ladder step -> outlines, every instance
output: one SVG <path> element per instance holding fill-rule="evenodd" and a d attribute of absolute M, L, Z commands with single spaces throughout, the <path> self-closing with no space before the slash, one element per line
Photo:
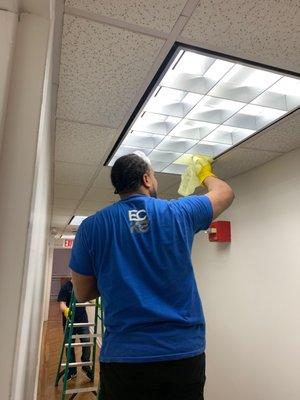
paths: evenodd
<path fill-rule="evenodd" d="M 88 322 L 86 323 L 73 323 L 73 327 L 91 327 L 96 325 L 93 323 Z M 68 325 L 71 326 L 71 324 Z"/>
<path fill-rule="evenodd" d="M 93 362 L 92 361 L 89 361 L 85 362 L 77 362 L 69 363 L 68 366 L 70 367 L 85 366 L 92 366 L 93 364 Z M 62 363 L 61 365 L 62 367 L 66 367 L 66 363 Z"/>
<path fill-rule="evenodd" d="M 86 334 L 72 335 L 72 339 L 81 338 L 95 338 L 100 337 L 103 335 L 100 333 L 96 334 Z"/>
<path fill-rule="evenodd" d="M 71 343 L 71 347 L 88 347 L 93 345 L 95 343 L 91 342 L 77 342 L 75 343 Z M 68 347 L 68 343 L 67 344 L 66 342 L 65 347 Z"/>
<path fill-rule="evenodd" d="M 88 387 L 84 388 L 77 388 L 65 390 L 67 391 L 64 393 L 69 394 L 81 393 L 90 392 L 97 392 L 98 388 L 96 387 Z"/>
<path fill-rule="evenodd" d="M 97 305 L 94 303 L 76 303 L 76 307 L 94 307 Z"/>

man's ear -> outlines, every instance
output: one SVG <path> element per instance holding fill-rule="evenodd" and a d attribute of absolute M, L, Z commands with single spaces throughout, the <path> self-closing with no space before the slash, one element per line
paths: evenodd
<path fill-rule="evenodd" d="M 148 190 L 151 187 L 150 178 L 149 174 L 145 173 L 143 176 L 143 184 Z"/>

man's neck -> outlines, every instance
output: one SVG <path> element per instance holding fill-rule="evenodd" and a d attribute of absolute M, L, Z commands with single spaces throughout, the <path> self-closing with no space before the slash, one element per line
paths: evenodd
<path fill-rule="evenodd" d="M 150 196 L 150 194 L 148 192 L 141 190 L 137 191 L 128 193 L 120 194 L 121 201 L 122 200 L 123 200 L 129 197 L 136 195 L 143 195 Z"/>

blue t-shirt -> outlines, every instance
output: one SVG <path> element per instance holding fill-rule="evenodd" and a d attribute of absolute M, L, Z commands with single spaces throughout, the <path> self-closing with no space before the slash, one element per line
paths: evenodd
<path fill-rule="evenodd" d="M 207 196 L 190 196 L 174 200 L 164 200 L 138 194 L 131 196 L 97 212 L 83 221 L 77 233 L 70 262 L 70 268 L 76 272 L 85 275 L 95 275 L 98 288 L 101 295 L 105 313 L 105 333 L 100 358 L 102 362 L 145 362 L 169 360 L 191 357 L 202 353 L 205 348 L 205 321 L 191 261 L 191 252 L 194 235 L 197 231 L 207 229 L 211 223 L 213 214 L 211 202 Z"/>

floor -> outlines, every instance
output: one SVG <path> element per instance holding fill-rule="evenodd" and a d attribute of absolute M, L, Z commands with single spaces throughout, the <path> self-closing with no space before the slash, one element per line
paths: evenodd
<path fill-rule="evenodd" d="M 58 387 L 54 386 L 59 359 L 63 338 L 63 333 L 61 321 L 61 314 L 59 310 L 58 303 L 55 301 L 51 301 L 50 303 L 49 316 L 49 320 L 44 324 L 41 354 L 41 363 L 39 377 L 38 400 L 61 400 L 62 380 L 61 378 Z M 97 361 L 96 366 L 96 379 L 94 383 L 89 382 L 85 375 L 81 372 L 80 367 L 78 369 L 77 378 L 68 383 L 68 388 L 98 386 L 99 364 Z M 97 398 L 91 393 L 85 393 L 83 394 L 79 394 L 74 398 L 77 400 L 94 400 Z M 79 362 L 80 359 L 80 353 L 81 349 L 77 349 L 76 353 L 76 357 Z M 70 399 L 70 395 L 65 397 Z"/>

